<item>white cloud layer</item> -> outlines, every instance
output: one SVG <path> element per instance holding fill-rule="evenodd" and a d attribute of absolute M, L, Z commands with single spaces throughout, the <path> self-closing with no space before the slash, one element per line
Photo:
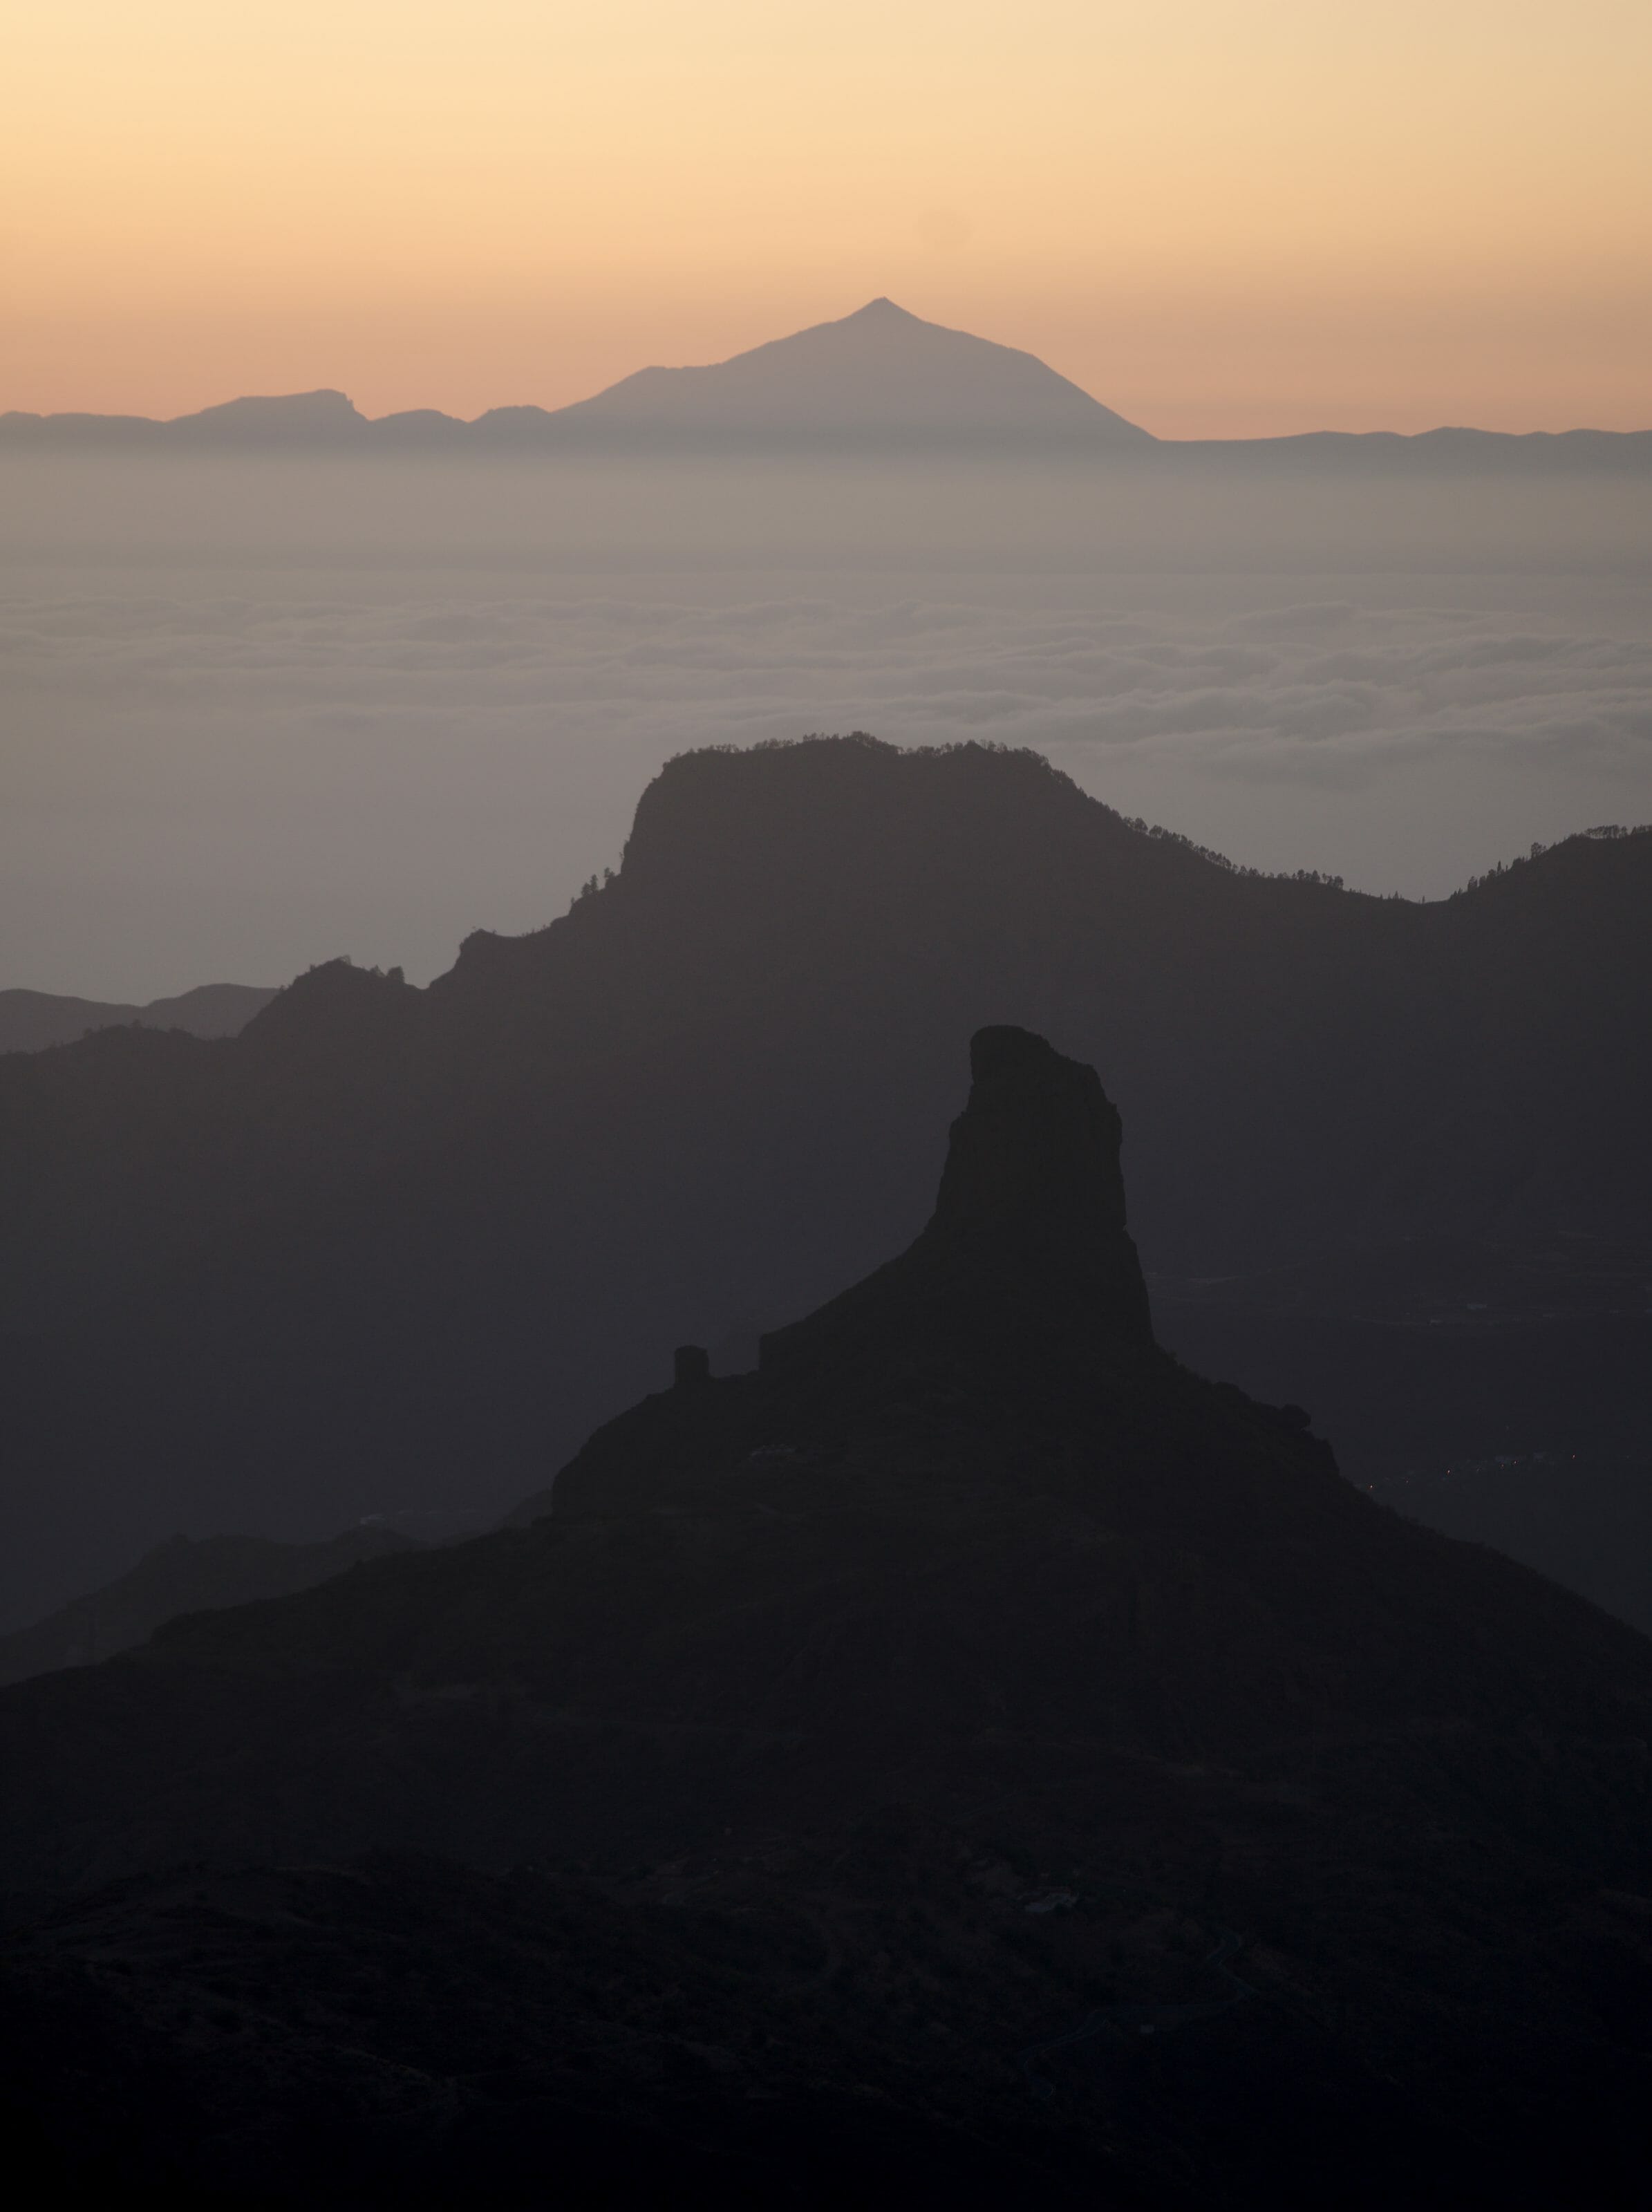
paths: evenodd
<path fill-rule="evenodd" d="M 616 860 L 637 793 L 661 761 L 683 748 L 860 726 L 908 745 L 972 738 L 1039 748 L 1097 795 L 1264 867 L 1323 867 L 1366 888 L 1436 896 L 1501 854 L 1601 820 L 1652 817 L 1652 626 L 1635 565 L 1459 561 L 1445 576 L 1394 563 L 1268 569 L 992 565 L 991 528 L 979 529 L 969 560 L 940 564 L 933 543 L 863 569 L 843 559 L 810 571 L 802 554 L 646 566 L 647 529 L 626 557 L 532 559 L 519 546 L 454 567 L 368 553 L 337 559 L 144 557 L 142 544 L 11 559 L 0 575 L 0 689 L 7 799 L 0 835 L 4 982 L 136 998 L 222 977 L 271 981 L 340 950 L 428 975 L 471 927 L 527 928 L 558 912 L 585 873 Z"/>

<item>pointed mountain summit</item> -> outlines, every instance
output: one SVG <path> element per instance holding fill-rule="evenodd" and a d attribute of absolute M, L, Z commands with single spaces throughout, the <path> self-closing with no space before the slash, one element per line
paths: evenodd
<path fill-rule="evenodd" d="M 1142 1339 L 1151 1334 L 1145 1290 L 1136 1250 L 1127 1232 L 1120 1116 L 1104 1094 L 1095 1070 L 1056 1053 L 1043 1038 L 1017 1026 L 995 1026 L 977 1032 L 970 1047 L 971 1088 L 965 1110 L 954 1123 L 932 1221 L 920 1244 L 989 1273 L 996 1292 L 1018 1302 L 1036 1284 L 1087 1304 L 1097 1298 L 1109 1324 L 1122 1334 Z"/>
<path fill-rule="evenodd" d="M 1136 1249 L 1127 1233 L 1120 1153 L 1122 1126 L 1094 1070 L 1062 1056 L 1042 1038 L 1016 1026 L 995 1026 L 978 1031 L 970 1046 L 971 1087 L 965 1110 L 954 1121 L 932 1219 L 907 1254 L 809 1320 L 767 1340 L 764 1364 L 828 1332 L 835 1317 L 862 1310 L 884 1328 L 903 1334 L 902 1321 L 927 1316 L 930 1332 L 974 1358 L 991 1342 L 1013 1343 L 1023 1354 L 1066 1343 L 1099 1357 L 1151 1344 L 1147 1296 Z"/>
<path fill-rule="evenodd" d="M 922 319 L 881 295 L 854 312 L 708 365 L 644 368 L 591 398 L 553 410 L 532 404 L 498 405 L 470 422 L 425 407 L 369 420 L 337 391 L 240 398 L 173 420 L 73 413 L 0 412 L 0 449 L 359 453 L 404 457 L 551 453 L 926 453 L 1171 458 L 1182 466 L 1316 474 L 1641 474 L 1652 465 L 1652 431 L 1511 434 L 1449 428 L 1413 435 L 1316 432 L 1236 441 L 1163 441 L 1110 410 L 1030 353 Z"/>
<path fill-rule="evenodd" d="M 1505 1560 L 1405 1524 L 1351 1489 L 1303 1417 L 1193 1377 L 1153 1343 L 1119 1176 L 1119 1121 L 1094 1074 L 1023 1029 L 980 1030 L 931 1222 L 896 1260 L 765 1345 L 756 1373 L 718 1378 L 684 1346 L 673 1382 L 598 1432 L 517 1528 L 354 1571 L 305 1595 L 176 1620 L 142 1652 L 0 1692 L 0 1874 L 15 1895 L 58 1893 L 36 1919 L 13 1918 L 0 1971 L 0 2063 L 42 2151 L 132 2190 L 161 2172 L 219 2203 L 537 2203 L 545 2173 L 659 2203 L 906 2203 L 939 2177 L 951 2203 L 1066 2203 L 1158 2212 L 1569 2202 L 1585 2144 L 1591 2205 L 1637 2207 L 1644 2196 L 1644 2070 L 1652 2045 L 1652 1644 Z"/>
<path fill-rule="evenodd" d="M 1168 1364 L 1153 1341 L 1145 1284 L 1127 1227 L 1120 1157 L 1122 1126 L 1094 1070 L 1059 1054 L 1043 1038 L 1015 1026 L 981 1030 L 970 1044 L 971 1087 L 964 1110 L 953 1122 L 934 1212 L 906 1252 L 805 1318 L 762 1338 L 757 1373 L 695 1398 L 707 1355 L 691 1346 L 680 1351 L 677 1391 L 645 1403 L 600 1431 L 556 1480 L 555 1511 L 605 1510 L 643 1502 L 656 1486 L 768 1434 L 801 1428 L 841 1432 L 847 1419 L 878 1421 L 921 1401 L 952 1408 L 982 1397 L 1047 1420 L 1161 1382 Z M 517 1510 L 519 1523 L 553 1507 L 547 1492 Z"/>
<path fill-rule="evenodd" d="M 1051 445 L 1122 451 L 1150 448 L 1156 441 L 1030 354 L 924 320 L 881 297 L 845 318 L 809 328 L 708 367 L 647 368 L 591 398 L 538 419 L 544 429 L 599 441 L 610 439 L 722 447 L 752 442 L 784 447 L 847 445 L 1013 447 Z M 500 426 L 526 410 L 501 410 L 481 422 Z"/>
<path fill-rule="evenodd" d="M 1521 1320 L 1485 1333 L 1376 1321 L 1352 1341 L 1295 1322 L 1256 1339 L 1248 1314 L 1172 1302 L 1176 1281 L 1296 1288 L 1291 1271 L 1392 1239 L 1452 1238 L 1468 1254 L 1439 1294 L 1478 1300 L 1476 1246 L 1553 1231 L 1563 1257 L 1610 1236 L 1634 1256 L 1652 1224 L 1652 835 L 1576 838 L 1453 899 L 1424 905 L 1231 872 L 1175 839 L 1134 829 L 1036 756 L 966 745 L 914 751 L 855 738 L 680 756 L 645 792 L 616 878 L 547 928 L 515 939 L 479 931 L 428 991 L 332 966 L 299 981 L 219 1050 L 117 1030 L 50 1061 L 0 1053 L 5 1233 L 0 1285 L 9 1446 L 0 1466 L 0 1627 L 108 1582 L 176 1528 L 319 1540 L 357 1516 L 410 1504 L 501 1516 L 654 1380 L 678 1337 L 756 1357 L 756 1334 L 810 1312 L 910 1243 L 926 1216 L 958 1091 L 960 1041 L 1008 1012 L 1033 1021 L 1101 1074 L 1126 1117 L 1131 1228 L 1158 1291 L 1159 1334 L 1200 1366 L 1315 1407 L 1358 1481 L 1533 1424 L 1521 1445 L 1646 1433 L 1644 1272 L 1625 1273 L 1630 1313 L 1596 1344 L 1594 1320 Z M 1575 1571 L 1558 1542 L 1530 1562 Z M 1616 1535 L 1593 1548 L 1633 1562 Z"/>
<path fill-rule="evenodd" d="M 683 1346 L 673 1382 L 600 1431 L 517 1526 L 460 1546 L 367 1565 L 302 1595 L 176 1620 L 140 1653 L 0 1692 L 0 1875 L 15 1894 L 59 1893 L 37 1920 L 11 1923 L 0 1983 L 0 2061 L 45 2149 L 133 2187 L 159 2168 L 228 2203 L 531 2203 L 545 2174 L 630 2178 L 641 2201 L 896 2203 L 940 2176 L 951 2203 L 1102 2203 L 1127 2211 L 1564 2202 L 1586 2143 L 1591 2205 L 1637 2207 L 1644 2191 L 1644 2067 L 1652 2046 L 1652 1644 L 1505 1560 L 1400 1522 L 1345 1485 L 1303 1415 L 1197 1379 L 1154 1344 L 1125 1212 L 1117 1117 L 1093 1073 L 1022 1029 L 978 1031 L 932 1220 L 901 1256 L 764 1346 L 756 1373 L 717 1378 Z"/>

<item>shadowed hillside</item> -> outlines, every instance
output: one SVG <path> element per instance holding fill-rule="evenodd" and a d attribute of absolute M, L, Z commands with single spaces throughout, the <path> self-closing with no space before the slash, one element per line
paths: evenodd
<path fill-rule="evenodd" d="M 315 1585 L 361 1561 L 409 1548 L 409 1538 L 387 1528 L 368 1526 L 350 1530 L 320 1545 L 288 1545 L 254 1537 L 216 1536 L 194 1541 L 178 1534 L 148 1554 L 129 1574 L 60 1609 L 27 1628 L 0 1637 L 0 1683 L 21 1680 L 39 1674 L 94 1663 L 147 1641 L 157 1628 L 180 1615 L 282 1595 Z"/>
<path fill-rule="evenodd" d="M 477 934 L 428 992 L 338 963 L 306 975 L 228 1042 L 111 1030 L 62 1052 L 0 1064 L 0 1193 L 8 1221 L 0 1304 L 13 1446 L 5 1476 L 13 1617 L 115 1572 L 169 1530 L 230 1527 L 307 1539 L 386 1507 L 505 1509 L 600 1418 L 655 1379 L 671 1342 L 738 1347 L 863 1271 L 916 1228 L 960 1035 L 988 1020 L 1029 1023 L 1096 1063 L 1128 1119 L 1133 1214 L 1148 1273 L 1179 1333 L 1211 1279 L 1313 1267 L 1341 1283 L 1354 1254 L 1407 1255 L 1444 1238 L 1543 1252 L 1565 1238 L 1643 1247 L 1652 1217 L 1652 836 L 1575 839 L 1436 906 L 1376 900 L 1316 880 L 1259 878 L 1125 822 L 1030 755 L 895 750 L 852 739 L 680 758 L 644 793 L 621 870 L 550 928 L 516 940 Z M 1645 1317 L 1634 1310 L 1575 1417 L 1643 1428 Z M 1523 1373 L 1549 1309 L 1540 1297 L 1496 1318 L 1490 1356 Z M 1244 1376 L 1252 1352 L 1215 1346 L 1203 1363 Z M 1285 1389 L 1327 1420 L 1311 1366 Z"/>
<path fill-rule="evenodd" d="M 0 1867 L 15 1891 L 55 1894 L 12 1928 L 0 1996 L 9 2081 L 41 2157 L 122 2190 L 165 2172 L 223 2203 L 522 2202 L 544 2177 L 780 2202 L 904 2199 L 926 2177 L 966 2200 L 1273 2207 L 1402 2203 L 1552 2204 L 1582 2172 L 1594 2203 L 1637 2202 L 1648 2142 L 1643 2074 L 1652 2044 L 1652 1644 L 1503 1559 L 1409 1526 L 1353 1492 L 1302 1415 L 1192 1376 L 1154 1342 L 1120 1174 L 1120 1121 L 1093 1073 L 1020 1029 L 981 1032 L 932 1218 L 907 1250 L 805 1319 L 768 1334 L 756 1372 L 719 1379 L 684 1346 L 674 1382 L 596 1433 L 560 1476 L 550 1515 L 464 1546 L 364 1566 L 304 1595 L 179 1622 L 143 1652 L 0 1695 Z"/>
<path fill-rule="evenodd" d="M 235 1035 L 276 994 L 273 989 L 222 983 L 199 987 L 187 993 L 140 1006 L 94 1001 L 18 988 L 0 991 L 0 1053 L 38 1050 L 75 1041 L 94 1030 L 127 1024 L 162 1030 L 175 1029 L 203 1038 Z"/>

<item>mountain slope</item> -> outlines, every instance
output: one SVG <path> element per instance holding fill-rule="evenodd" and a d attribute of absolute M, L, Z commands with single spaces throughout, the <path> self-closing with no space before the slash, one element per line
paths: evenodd
<path fill-rule="evenodd" d="M 547 930 L 516 940 L 477 934 L 429 991 L 337 963 L 304 976 L 228 1043 L 112 1030 L 56 1054 L 0 1062 L 0 1343 L 13 1417 L 6 1498 L 13 1603 L 38 1608 L 119 1570 L 175 1528 L 315 1538 L 363 1515 L 412 1506 L 502 1510 L 591 1425 L 656 1378 L 672 1341 L 724 1345 L 814 1304 L 913 1231 L 958 1035 L 992 1019 L 1030 1022 L 1095 1061 L 1129 1118 L 1137 1233 L 1156 1281 L 1269 1271 L 1372 1246 L 1400 1256 L 1429 1238 L 1630 1242 L 1652 1230 L 1652 836 L 1576 840 L 1438 906 L 1377 901 L 1316 883 L 1249 878 L 1125 823 L 1029 754 L 918 752 L 848 741 L 678 760 L 645 793 L 616 878 Z M 1627 1316 L 1625 1393 L 1643 1408 L 1643 1316 Z"/>
<path fill-rule="evenodd" d="M 65 1668 L 91 1664 L 143 1643 L 162 1625 L 185 1613 L 242 1604 L 308 1588 L 361 1561 L 410 1548 L 411 1539 L 387 1528 L 371 1526 L 349 1530 L 325 1543 L 306 1546 L 277 1544 L 260 1538 L 223 1535 L 196 1540 L 176 1535 L 146 1556 L 131 1572 L 27 1627 L 0 1638 L 0 1684 Z"/>
<path fill-rule="evenodd" d="M 0 443 L 18 447 L 86 445 L 181 452 L 240 449 L 342 453 L 590 450 L 668 451 L 1078 452 L 1103 456 L 1151 452 L 1156 441 L 1028 353 L 923 320 L 882 298 L 841 319 L 793 334 L 715 364 L 683 368 L 647 368 L 588 399 L 552 410 L 529 404 L 493 408 L 469 425 L 429 409 L 369 421 L 338 391 L 243 398 L 163 423 L 131 417 L 0 416 Z"/>
<path fill-rule="evenodd" d="M 273 989 L 230 984 L 199 986 L 188 992 L 140 1006 L 94 1001 L 18 988 L 0 990 L 0 1052 L 33 1051 L 71 1042 L 98 1029 L 131 1024 L 158 1030 L 176 1029 L 200 1037 L 234 1036 L 276 994 Z"/>
<path fill-rule="evenodd" d="M 756 441 L 790 446 L 816 443 L 963 444 L 976 449 L 1023 442 L 1128 453 L 1152 447 L 1152 439 L 1027 353 L 926 322 L 880 297 L 854 313 L 707 367 L 645 368 L 586 401 L 555 411 L 544 428 L 587 437 L 726 444 Z"/>
<path fill-rule="evenodd" d="M 1092 1073 L 1020 1030 L 978 1034 L 932 1218 L 904 1255 L 766 1343 L 756 1373 L 717 1380 L 685 1346 L 675 1384 L 600 1431 L 563 1472 L 549 1517 L 444 1552 L 380 1562 L 297 1598 L 180 1622 L 143 1652 L 0 1695 L 0 1865 L 16 1887 L 118 1879 L 15 1932 L 0 2005 L 33 2111 L 75 2145 L 149 2080 L 185 2176 L 339 2202 L 431 2156 L 443 2173 L 654 2153 L 664 2172 L 675 2136 L 696 2185 L 754 2171 L 805 2198 L 819 2148 L 823 2194 L 976 2153 L 982 2201 L 999 2201 L 1017 2162 L 1029 2187 L 1168 2205 L 1421 2202 L 1548 2203 L 1586 2142 L 1591 2201 L 1632 2203 L 1646 2152 L 1643 2057 L 1652 2044 L 1651 1644 L 1508 1563 L 1406 1526 L 1354 1493 L 1299 1416 L 1192 1377 L 1155 1345 L 1124 1210 L 1117 1118 Z M 110 2152 L 117 2174 L 143 2169 L 137 2128 Z M 318 2064 L 332 2081 L 323 2138 L 313 2137 Z"/>
<path fill-rule="evenodd" d="M 1503 434 L 1449 427 L 1415 434 L 1328 433 L 1230 441 L 1162 441 L 1110 410 L 1030 354 L 922 319 L 881 296 L 854 312 L 708 365 L 643 368 L 586 399 L 553 410 L 530 404 L 494 407 L 470 423 L 428 408 L 369 420 L 337 390 L 237 399 L 170 421 L 78 414 L 0 413 L 0 451 L 303 452 L 412 458 L 431 453 L 481 458 L 531 453 L 834 453 L 1060 456 L 1204 471 L 1455 478 L 1465 475 L 1641 475 L 1652 466 L 1652 431 Z"/>

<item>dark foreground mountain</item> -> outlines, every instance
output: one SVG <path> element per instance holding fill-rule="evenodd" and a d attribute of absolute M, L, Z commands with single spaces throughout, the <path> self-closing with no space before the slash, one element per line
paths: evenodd
<path fill-rule="evenodd" d="M 141 1005 L 101 1002 L 18 988 L 0 990 L 0 1053 L 34 1051 L 71 1042 L 100 1029 L 130 1024 L 158 1030 L 177 1029 L 203 1039 L 235 1035 L 276 994 L 274 989 L 231 984 L 201 986 L 185 993 Z"/>
<path fill-rule="evenodd" d="M 560 1477 L 550 1515 L 453 1549 L 374 1563 L 301 1596 L 178 1623 L 143 1652 L 0 1696 L 4 1873 L 17 1893 L 56 1895 L 13 1923 L 0 2003 L 17 2131 L 72 2186 L 270 2203 L 538 2202 L 541 2197 L 740 2202 L 1045 2201 L 1171 2207 L 1639 2202 L 1652 2040 L 1652 1644 L 1508 1562 L 1409 1526 L 1355 1493 L 1300 1416 L 1191 1376 L 1155 1344 L 1124 1210 L 1117 1119 L 1093 1075 L 1020 1030 L 981 1033 L 932 1221 L 904 1255 L 765 1345 L 755 1374 L 717 1379 L 685 1348 L 675 1384 L 598 1431 Z"/>
<path fill-rule="evenodd" d="M 414 1540 L 394 1529 L 367 1524 L 314 1545 L 284 1544 L 258 1537 L 221 1535 L 197 1540 L 175 1535 L 145 1556 L 130 1573 L 59 1609 L 33 1625 L 0 1637 L 0 1684 L 61 1668 L 91 1664 L 146 1642 L 157 1628 L 179 1615 L 250 1602 L 308 1589 L 364 1560 L 408 1549 Z"/>
<path fill-rule="evenodd" d="M 1371 899 L 1320 881 L 1254 878 L 1122 820 L 1033 756 L 827 742 L 677 760 L 645 793 L 619 872 L 546 930 L 513 940 L 478 933 L 428 991 L 338 963 L 301 977 L 232 1040 L 211 1042 L 125 1028 L 0 1066 L 0 1382 L 6 1407 L 4 1600 L 15 1621 L 121 1572 L 167 1534 L 232 1529 L 309 1542 L 387 1509 L 504 1512 L 591 1428 L 657 1379 L 660 1345 L 691 1339 L 749 1364 L 757 1330 L 815 1304 L 913 1234 L 952 1085 L 957 1037 L 990 1020 L 1023 1020 L 1096 1063 L 1129 1118 L 1134 1218 L 1168 1337 L 1206 1369 L 1310 1405 L 1358 1482 L 1402 1477 L 1430 1444 L 1464 1456 L 1637 1449 L 1649 1440 L 1652 1267 L 1652 835 L 1576 838 L 1436 905 Z M 1303 1297 L 1339 1322 L 1333 1342 L 1302 1326 Z M 1211 1277 L 1260 1285 L 1235 1307 Z"/>

